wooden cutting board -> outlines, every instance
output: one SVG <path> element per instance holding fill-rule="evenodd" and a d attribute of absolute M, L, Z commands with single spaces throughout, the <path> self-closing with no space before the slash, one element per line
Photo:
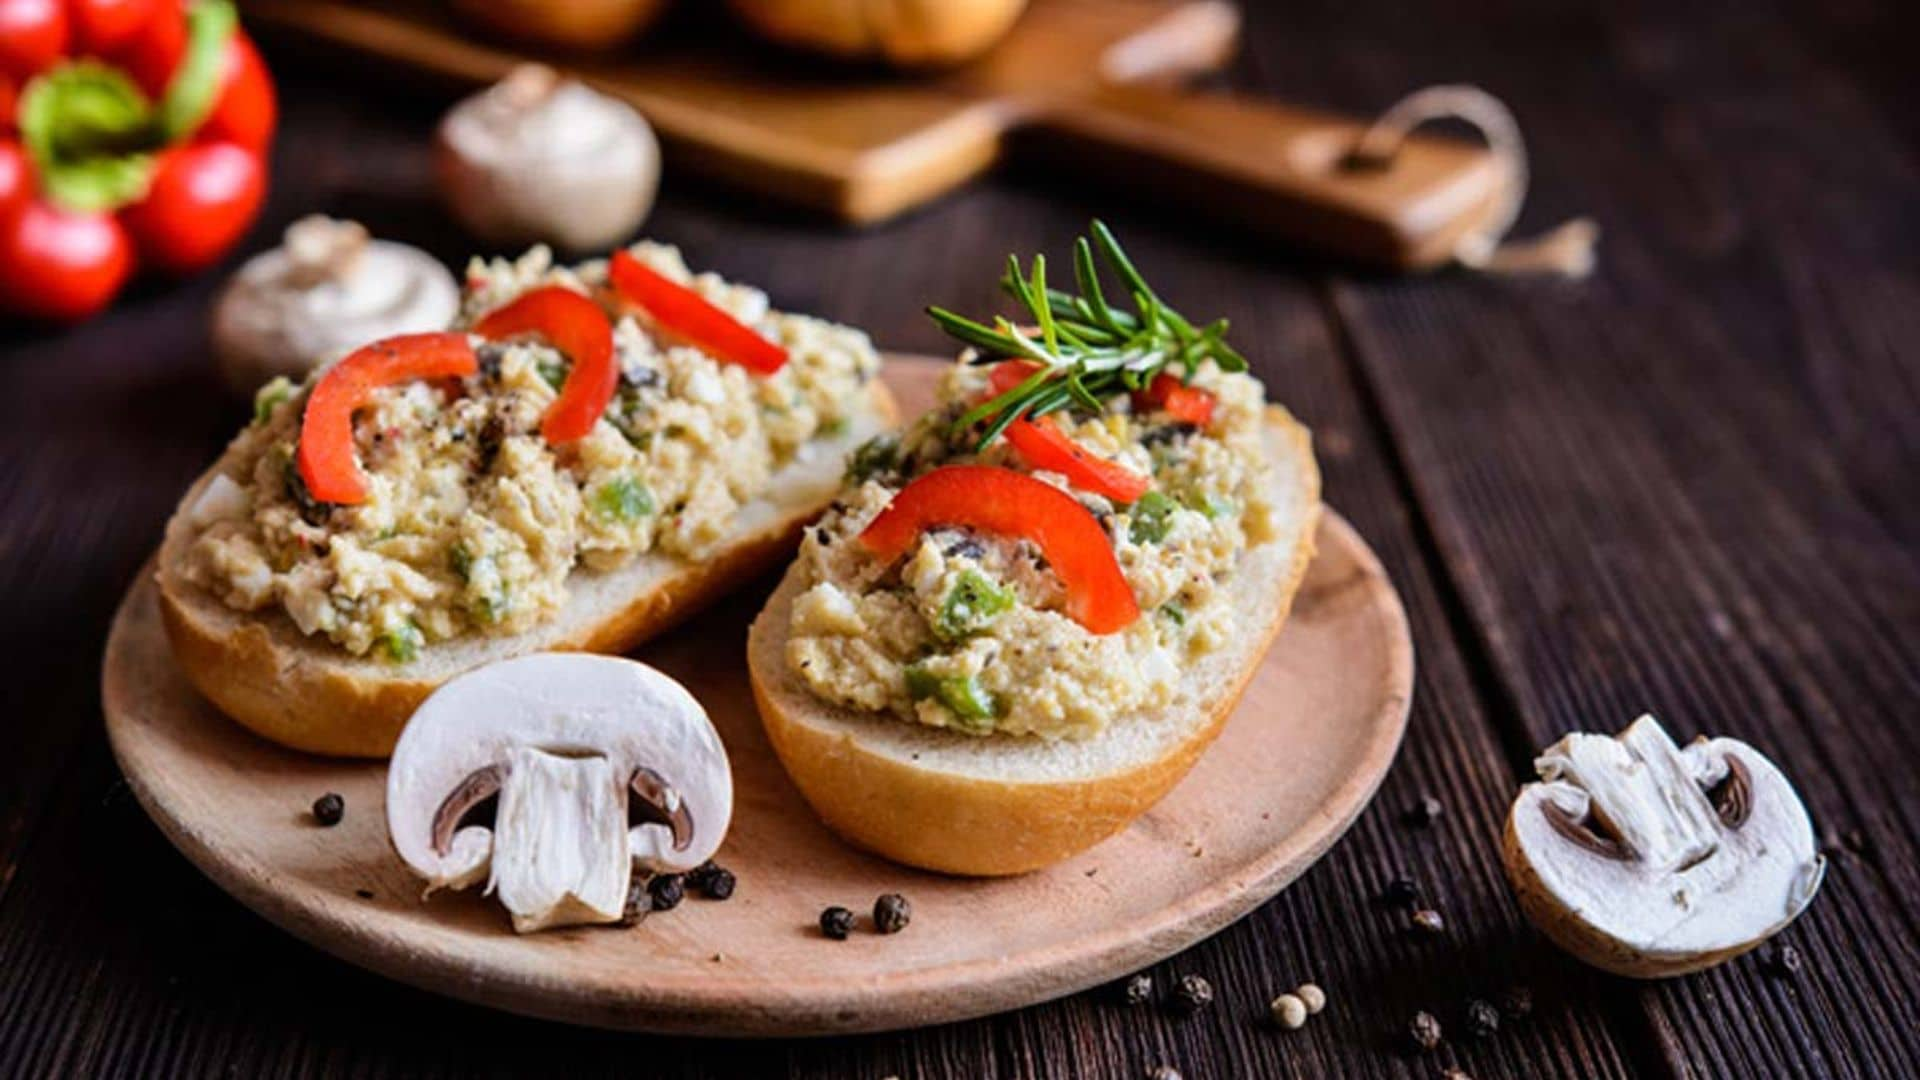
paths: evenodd
<path fill-rule="evenodd" d="M 1413 270 L 1445 263 L 1461 234 L 1483 221 L 1506 177 L 1485 149 L 1448 139 L 1416 136 L 1387 168 L 1350 168 L 1344 158 L 1363 128 L 1354 120 L 1275 103 L 1181 89 L 1178 77 L 1216 69 L 1230 57 L 1239 34 L 1238 10 L 1223 0 L 1037 0 L 1010 36 L 983 60 L 927 79 L 894 76 L 778 54 L 712 14 L 605 57 L 546 58 L 639 107 L 667 142 L 669 166 L 859 223 L 880 221 L 934 199 L 992 167 L 1017 133 L 1016 142 L 1077 182 L 1099 182 L 1175 202 L 1185 212 L 1258 228 L 1283 242 L 1366 263 Z M 489 41 L 453 22 L 443 4 L 404 0 L 374 4 L 327 0 L 251 0 L 244 5 L 249 26 L 334 46 L 464 87 L 491 82 L 528 57 L 524 49 Z"/>
<path fill-rule="evenodd" d="M 749 589 L 635 654 L 684 682 L 707 708 L 727 746 L 737 789 L 733 824 L 717 859 L 737 872 L 738 892 L 726 903 L 691 898 L 630 928 L 575 928 L 516 937 L 499 905 L 470 891 L 420 899 L 420 885 L 390 848 L 384 818 L 385 764 L 304 756 L 264 741 L 222 717 L 192 689 L 171 660 L 148 567 L 122 602 L 106 648 L 102 690 L 109 741 L 135 795 L 174 845 L 224 889 L 275 924 L 333 954 L 401 981 L 492 1007 L 583 1025 L 711 1035 L 822 1034 L 922 1026 L 1017 1008 L 1114 979 L 1176 953 L 1251 911 L 1307 869 L 1345 830 L 1369 800 L 1397 750 L 1412 690 L 1413 656 L 1405 613 L 1379 562 L 1351 526 L 1329 513 L 1292 615 L 1217 742 L 1173 793 L 1122 833 L 1065 863 L 1017 878 L 963 879 L 907 869 L 854 850 L 826 831 L 785 776 L 759 725 L 745 671 L 745 632 L 767 589 Z M 882 892 L 902 892 L 914 906 L 907 930 L 884 938 L 862 925 L 848 941 L 825 940 L 815 920 L 827 904 L 865 911 Z M 928 405 L 941 364 L 892 360 L 886 374 L 908 416 Z M 328 791 L 345 796 L 346 818 L 332 829 L 316 826 L 307 807 Z"/>

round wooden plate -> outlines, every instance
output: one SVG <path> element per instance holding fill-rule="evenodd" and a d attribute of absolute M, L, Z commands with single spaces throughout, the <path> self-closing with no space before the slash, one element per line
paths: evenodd
<path fill-rule="evenodd" d="M 684 682 L 706 706 L 729 748 L 738 792 L 733 827 L 718 859 L 738 874 L 738 892 L 726 903 L 693 898 L 632 928 L 576 928 L 516 937 L 499 905 L 471 891 L 427 898 L 387 843 L 383 764 L 326 760 L 281 749 L 230 723 L 199 697 L 172 664 L 150 573 L 143 573 L 120 606 L 106 648 L 102 696 L 112 748 L 139 801 L 176 846 L 224 889 L 277 925 L 335 955 L 398 980 L 492 1007 L 590 1026 L 715 1035 L 790 1035 L 882 1030 L 951 1021 L 1029 1005 L 1118 977 L 1179 951 L 1241 917 L 1297 877 L 1344 831 L 1371 797 L 1400 742 L 1412 688 L 1413 656 L 1404 609 L 1375 556 L 1345 521 L 1329 513 L 1291 618 L 1217 743 L 1164 801 L 1124 832 L 1063 865 L 1013 879 L 960 879 L 905 869 L 847 847 L 818 823 L 782 772 L 759 726 L 744 666 L 745 629 L 765 594 L 751 589 L 636 654 Z M 834 903 L 864 913 L 881 892 L 902 892 L 914 905 L 911 927 L 893 937 L 870 933 L 866 918 L 848 941 L 826 940 L 815 927 L 819 910 Z M 889 375 L 909 416 L 930 397 L 930 365 L 894 362 Z M 316 826 L 307 808 L 326 791 L 345 796 L 346 819 L 334 829 Z"/>

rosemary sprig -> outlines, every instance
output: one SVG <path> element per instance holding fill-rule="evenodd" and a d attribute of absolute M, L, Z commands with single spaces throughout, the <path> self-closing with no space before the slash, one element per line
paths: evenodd
<path fill-rule="evenodd" d="M 1097 414 L 1112 397 L 1142 389 L 1170 365 L 1179 364 L 1184 382 L 1209 358 L 1225 371 L 1245 371 L 1248 362 L 1224 340 L 1229 326 L 1224 318 L 1198 328 L 1159 298 L 1103 223 L 1094 221 L 1089 237 L 1076 239 L 1072 268 L 1077 294 L 1048 287 L 1046 257 L 1035 255 L 1030 272 L 1022 269 L 1018 256 L 1011 256 L 1001 287 L 1026 311 L 1032 327 L 1026 329 L 1001 316 L 986 325 L 937 306 L 927 313 L 946 333 L 979 352 L 973 363 L 987 364 L 1015 358 L 1037 361 L 1041 367 L 1019 385 L 970 409 L 952 424 L 955 434 L 986 422 L 976 449 L 986 446 L 1014 421 L 1076 406 Z M 1107 300 L 1101 279 L 1102 264 L 1121 284 L 1133 310 L 1115 307 Z"/>

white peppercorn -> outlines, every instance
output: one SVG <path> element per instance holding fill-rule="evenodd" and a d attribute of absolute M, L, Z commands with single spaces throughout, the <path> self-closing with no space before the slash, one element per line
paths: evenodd
<path fill-rule="evenodd" d="M 1296 1030 L 1305 1024 L 1309 1012 L 1308 1005 L 1298 996 L 1288 992 L 1277 997 L 1271 1002 L 1270 1010 L 1274 1023 L 1287 1030 Z"/>
<path fill-rule="evenodd" d="M 1314 983 L 1305 983 L 1296 989 L 1294 993 L 1303 1002 L 1309 1015 L 1319 1014 L 1327 1005 L 1327 997 L 1323 989 Z"/>

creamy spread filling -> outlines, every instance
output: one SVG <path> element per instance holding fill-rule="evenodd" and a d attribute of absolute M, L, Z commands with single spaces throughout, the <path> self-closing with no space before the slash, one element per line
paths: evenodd
<path fill-rule="evenodd" d="M 674 248 L 643 242 L 630 252 L 788 350 L 789 362 L 767 377 L 649 334 L 631 315 L 617 314 L 613 339 L 622 374 L 615 398 L 588 437 L 560 448 L 547 444 L 538 429 L 568 370 L 564 355 L 535 341 L 476 343 L 480 371 L 464 380 L 404 384 L 378 390 L 353 422 L 357 456 L 368 476 L 370 497 L 356 506 L 333 506 L 313 501 L 292 465 L 310 385 L 270 384 L 257 402 L 255 424 L 240 436 L 243 466 L 215 479 L 190 512 L 199 532 L 190 551 L 188 578 L 242 611 L 282 609 L 303 634 L 324 636 L 351 652 L 406 661 L 430 643 L 472 634 L 515 634 L 551 618 L 568 598 L 572 572 L 608 572 L 646 551 L 699 560 L 726 536 L 742 505 L 769 494 L 770 479 L 811 439 L 844 429 L 865 400 L 880 359 L 863 332 L 809 317 L 775 312 L 759 290 L 689 271 Z M 539 248 L 516 260 L 475 261 L 468 271 L 461 326 L 534 287 L 558 283 L 593 295 L 606 281 L 603 260 L 563 269 Z"/>
<path fill-rule="evenodd" d="M 949 370 L 938 393 L 941 405 L 895 439 L 877 439 L 854 453 L 844 495 L 803 541 L 799 563 L 807 585 L 792 604 L 786 661 L 811 692 L 832 703 L 968 733 L 1073 738 L 1095 735 L 1119 717 L 1173 702 L 1183 666 L 1230 643 L 1237 631 L 1226 586 L 1250 546 L 1273 540 L 1275 525 L 1263 435 L 1264 390 L 1248 374 L 1223 373 L 1210 362 L 1201 366 L 1192 384 L 1217 396 L 1217 407 L 1205 428 L 1178 421 L 1163 410 L 1136 411 L 1124 395 L 1096 414 L 1074 413 L 1062 429 L 1084 448 L 1153 478 L 1150 492 L 1129 506 L 1075 490 L 1059 474 L 1032 471 L 1002 438 L 975 452 L 974 434 L 950 432 L 954 420 L 989 394 L 985 367 L 961 364 Z M 1011 467 L 1068 491 L 1099 520 L 1142 615 L 1116 634 L 1094 635 L 1065 614 L 1063 586 L 1031 543 L 955 528 L 932 529 L 901 559 L 883 564 L 856 539 L 910 479 L 939 465 L 970 461 Z"/>

